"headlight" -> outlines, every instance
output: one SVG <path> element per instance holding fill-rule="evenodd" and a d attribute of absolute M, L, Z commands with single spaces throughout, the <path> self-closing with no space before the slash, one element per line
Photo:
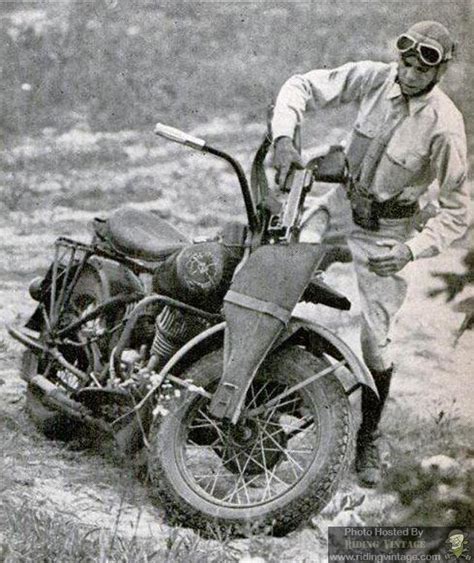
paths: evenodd
<path fill-rule="evenodd" d="M 39 276 L 38 276 L 31 281 L 28 289 L 31 297 L 36 301 L 41 301 L 42 291 L 41 292 L 42 287 L 43 277 Z"/>

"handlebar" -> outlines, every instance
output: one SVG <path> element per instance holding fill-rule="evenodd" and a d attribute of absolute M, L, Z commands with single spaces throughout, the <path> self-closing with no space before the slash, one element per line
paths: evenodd
<path fill-rule="evenodd" d="M 260 226 L 260 221 L 247 179 L 240 163 L 235 159 L 225 152 L 207 145 L 205 140 L 190 135 L 176 128 L 165 125 L 161 123 L 157 123 L 154 130 L 155 134 L 171 141 L 176 142 L 213 155 L 224 160 L 230 164 L 238 178 L 242 193 L 246 210 L 249 228 L 252 233 L 256 232 Z"/>
<path fill-rule="evenodd" d="M 164 138 L 171 141 L 186 145 L 198 150 L 203 150 L 206 144 L 205 140 L 195 137 L 184 132 L 178 129 L 161 123 L 157 123 L 154 130 L 155 134 Z"/>

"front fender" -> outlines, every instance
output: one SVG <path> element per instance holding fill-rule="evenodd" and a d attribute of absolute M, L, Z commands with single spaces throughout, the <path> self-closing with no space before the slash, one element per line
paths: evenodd
<path fill-rule="evenodd" d="M 351 389 L 358 385 L 363 385 L 369 388 L 378 396 L 377 388 L 371 374 L 364 364 L 344 341 L 332 331 L 308 318 L 303 314 L 293 315 L 287 327 L 274 344 L 272 350 L 277 348 L 303 330 L 306 334 L 309 349 L 313 348 L 313 353 L 324 352 L 339 361 L 344 361 L 352 377 Z M 159 375 L 165 376 L 190 357 L 195 361 L 215 347 L 216 339 L 222 346 L 224 339 L 224 332 L 227 323 L 223 322 L 206 330 L 191 340 L 172 357 Z M 242 387 L 241 396 L 236 397 L 235 411 L 229 419 L 233 420 L 240 412 L 239 406 L 244 400 L 247 387 Z M 312 347 L 311 337 L 315 341 Z M 254 374 L 249 374 L 250 379 Z"/>
<path fill-rule="evenodd" d="M 365 365 L 342 339 L 330 330 L 302 314 L 292 315 L 292 317 L 289 328 L 283 338 L 288 335 L 284 340 L 286 340 L 300 330 L 305 330 L 311 335 L 315 335 L 318 344 L 318 348 L 327 353 L 338 360 L 343 360 L 347 365 L 354 378 L 354 384 L 361 384 L 371 389 L 378 398 L 378 391 L 371 373 Z M 278 344 L 282 343 L 281 339 Z"/>

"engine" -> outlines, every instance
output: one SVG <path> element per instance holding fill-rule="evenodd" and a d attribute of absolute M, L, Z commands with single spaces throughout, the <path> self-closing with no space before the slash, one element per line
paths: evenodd
<path fill-rule="evenodd" d="M 232 246 L 224 243 L 212 241 L 190 245 L 168 259 L 156 271 L 153 277 L 153 290 L 157 293 L 163 294 L 211 313 L 218 313 L 221 308 L 224 296 L 230 285 L 234 271 L 242 256 L 242 245 Z M 198 316 L 177 308 L 165 306 L 156 319 L 155 332 L 151 352 L 155 359 L 157 368 L 161 367 L 179 348 L 192 338 L 210 326 L 209 322 Z"/>

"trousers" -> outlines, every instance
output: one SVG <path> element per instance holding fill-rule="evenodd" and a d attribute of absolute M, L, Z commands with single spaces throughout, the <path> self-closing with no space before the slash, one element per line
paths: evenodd
<path fill-rule="evenodd" d="M 394 318 L 404 302 L 407 292 L 407 283 L 398 273 L 384 278 L 368 270 L 368 257 L 387 253 L 391 244 L 399 242 L 404 243 L 414 235 L 413 218 L 401 219 L 380 219 L 379 231 L 371 231 L 355 225 L 352 228 L 347 240 L 353 256 L 353 262 L 356 274 L 361 306 L 361 346 L 364 361 L 370 370 L 381 371 L 389 369 L 393 363 L 393 359 L 390 354 L 390 331 Z"/>

